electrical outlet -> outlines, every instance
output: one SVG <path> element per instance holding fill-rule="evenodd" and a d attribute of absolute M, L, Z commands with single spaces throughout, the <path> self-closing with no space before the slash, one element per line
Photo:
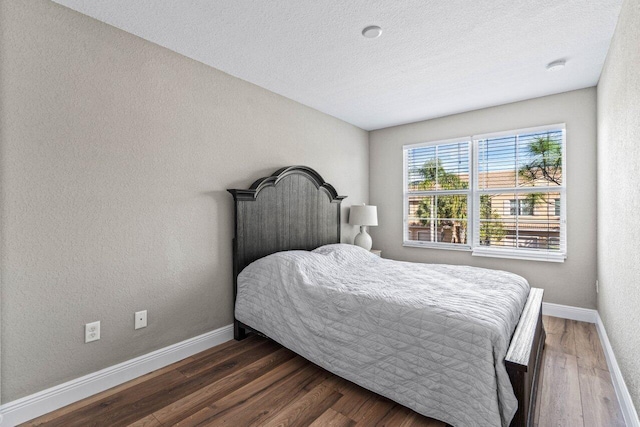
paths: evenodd
<path fill-rule="evenodd" d="M 137 331 L 137 329 L 145 328 L 147 325 L 147 310 L 136 312 L 135 313 L 135 322 L 134 327 Z"/>
<path fill-rule="evenodd" d="M 96 321 L 96 322 L 89 323 L 85 325 L 85 343 L 96 341 L 100 339 L 100 321 Z"/>

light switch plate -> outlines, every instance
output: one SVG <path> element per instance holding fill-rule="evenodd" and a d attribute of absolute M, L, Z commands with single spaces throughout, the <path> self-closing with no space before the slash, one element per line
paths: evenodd
<path fill-rule="evenodd" d="M 135 323 L 134 327 L 136 330 L 139 329 L 143 328 L 147 326 L 147 310 L 136 312 L 135 313 Z"/>

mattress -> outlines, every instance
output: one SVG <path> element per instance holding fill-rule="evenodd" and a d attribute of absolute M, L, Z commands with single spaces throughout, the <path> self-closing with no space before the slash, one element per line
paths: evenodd
<path fill-rule="evenodd" d="M 508 272 L 463 266 L 410 263 L 384 259 L 354 245 L 335 244 L 321 247 L 313 251 L 286 251 L 267 256 L 246 267 L 239 275 L 235 314 L 237 319 L 329 371 L 425 415 L 456 426 L 508 426 L 518 406 L 504 363 L 510 340 L 529 294 L 529 285 L 524 278 Z"/>

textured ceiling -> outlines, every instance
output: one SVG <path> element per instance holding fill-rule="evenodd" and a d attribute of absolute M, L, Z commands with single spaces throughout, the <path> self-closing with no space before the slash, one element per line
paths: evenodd
<path fill-rule="evenodd" d="M 592 86 L 598 81 L 621 6 L 622 0 L 326 0 L 249 1 L 173 0 L 54 0 L 61 4 L 177 52 L 365 129 L 370 130 Z M 360 30 L 369 25 L 380 25 L 384 31 L 378 39 L 363 38 Z M 567 67 L 559 72 L 546 72 L 545 64 L 558 59 L 567 59 Z"/>

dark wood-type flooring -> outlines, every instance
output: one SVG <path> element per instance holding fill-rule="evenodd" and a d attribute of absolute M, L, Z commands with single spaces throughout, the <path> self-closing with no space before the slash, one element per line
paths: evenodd
<path fill-rule="evenodd" d="M 25 426 L 148 426 L 282 426 L 399 426 L 445 426 L 440 422 L 424 417 L 404 407 L 335 376 L 276 344 L 260 337 L 252 336 L 241 342 L 231 341 L 26 423 Z M 547 339 L 535 418 L 536 426 L 624 426 L 596 329 L 593 324 L 544 317 Z"/>

